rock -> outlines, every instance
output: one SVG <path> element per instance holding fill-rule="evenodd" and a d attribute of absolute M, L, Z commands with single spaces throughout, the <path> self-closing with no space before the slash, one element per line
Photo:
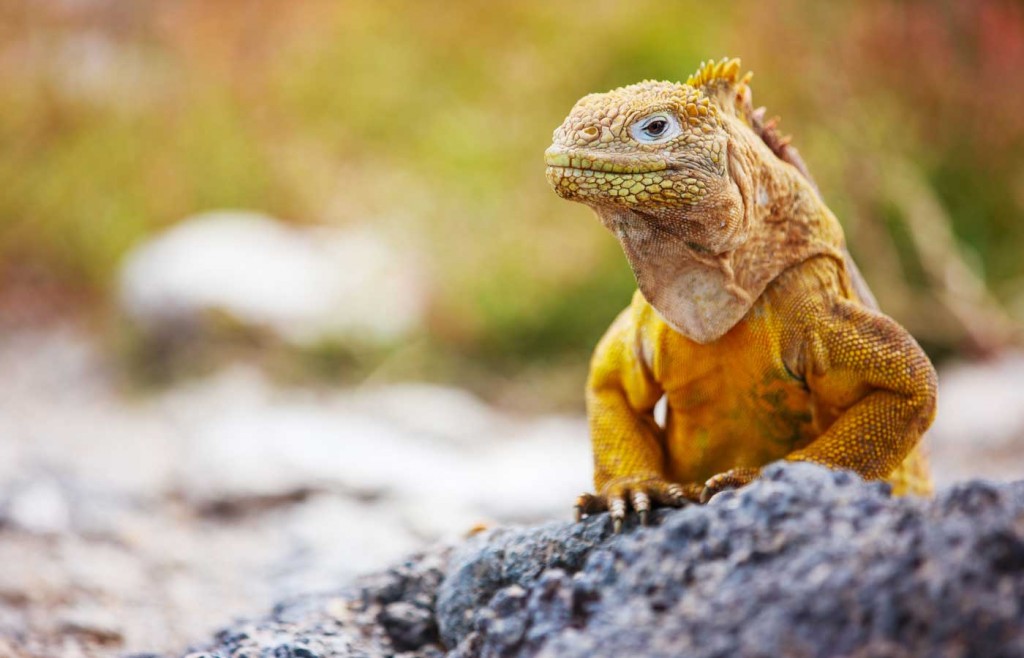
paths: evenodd
<path fill-rule="evenodd" d="M 374 510 L 379 522 L 397 518 L 415 534 L 431 540 L 460 534 L 480 521 L 532 521 L 568 514 L 572 499 L 588 485 L 589 474 L 581 467 L 590 461 L 585 421 L 554 416 L 516 420 L 457 390 L 408 386 L 369 388 L 354 394 L 328 395 L 276 390 L 259 373 L 235 371 L 195 384 L 191 391 L 181 390 L 166 405 L 167 413 L 181 420 L 185 449 L 176 462 L 183 496 L 203 509 L 224 502 L 279 498 L 303 490 L 350 493 L 361 498 L 390 501 L 386 510 Z M 468 416 L 471 426 L 479 428 L 475 443 L 455 428 L 426 418 L 419 425 L 411 418 L 389 419 L 381 409 L 401 408 L 407 399 L 409 409 L 423 408 L 429 399 L 435 418 Z"/>
<path fill-rule="evenodd" d="M 59 617 L 58 622 L 62 633 L 70 633 L 84 636 L 95 642 L 102 644 L 120 644 L 123 640 L 123 634 L 117 619 L 109 611 L 96 606 L 79 606 L 64 612 Z"/>
<path fill-rule="evenodd" d="M 938 481 L 952 482 L 984 473 L 986 477 L 1005 480 L 1018 478 L 1024 466 L 1024 352 L 1008 352 L 991 361 L 952 363 L 943 368 L 940 374 L 940 402 L 935 422 L 929 431 L 926 445 L 931 445 L 931 460 L 935 477 Z"/>
<path fill-rule="evenodd" d="M 398 650 L 417 649 L 437 636 L 436 622 L 432 610 L 427 606 L 421 606 L 405 601 L 398 601 L 385 606 L 378 619 L 386 634 L 391 638 L 393 646 Z"/>
<path fill-rule="evenodd" d="M 589 451 L 584 418 L 516 418 L 457 390 L 415 385 L 364 387 L 350 391 L 278 386 L 258 369 L 237 365 L 144 398 L 126 398 L 116 390 L 117 377 L 90 338 L 72 326 L 4 335 L 0 355 L 8 376 L 0 382 L 6 412 L 0 415 L 0 565 L 18 565 L 0 571 L 0 656 L 176 654 L 184 640 L 208 637 L 213 627 L 235 617 L 257 615 L 277 602 L 350 582 L 361 573 L 378 571 L 438 539 L 455 543 L 478 520 L 502 525 L 567 518 L 571 497 L 589 486 Z M 943 370 L 940 416 L 933 433 L 935 465 L 954 464 L 962 474 L 986 473 L 978 459 L 998 464 L 1000 477 L 1019 477 L 1020 454 L 1015 419 L 1019 360 L 1009 356 L 1005 367 L 996 362 Z M 476 607 L 467 624 L 453 637 L 463 652 L 506 646 L 526 656 L 547 630 L 526 614 L 541 588 L 529 578 L 507 581 L 488 561 L 477 562 L 500 576 L 476 581 L 463 607 L 447 592 L 445 611 Z M 972 484 L 942 497 L 955 507 L 913 510 L 913 523 L 959 523 L 965 546 L 977 548 L 981 560 L 1015 572 L 1017 531 L 991 523 L 992 510 L 1012 487 Z M 528 528 L 500 530 L 458 547 L 458 564 L 471 547 L 520 535 L 511 551 L 531 557 L 527 544 L 553 559 L 538 566 L 553 594 L 550 623 L 562 628 L 568 585 L 584 578 L 593 549 L 581 550 L 581 567 L 564 565 L 564 548 L 588 543 Z M 365 617 L 368 631 L 410 646 L 444 618 L 399 596 Z M 101 644 L 95 636 L 58 623 L 67 609 L 95 606 L 108 611 L 117 621 L 124 642 Z M 815 533 L 860 532 L 816 517 L 839 503 L 832 491 L 803 511 Z M 944 584 L 949 595 L 971 599 L 974 589 Z M 1000 378 L 978 398 L 984 376 Z M 487 606 L 505 587 L 504 602 L 494 611 Z M 955 444 L 958 450 L 938 460 L 940 447 Z M 596 540 L 601 558 L 610 542 L 602 535 Z M 995 530 L 982 546 L 977 539 L 989 525 Z M 883 498 L 879 514 L 892 515 L 891 503 Z M 291 606 L 295 620 L 313 612 Z M 580 637 L 591 637 L 593 626 L 580 627 Z M 568 532 L 569 524 L 552 524 L 557 533 Z M 455 564 L 444 573 L 455 583 Z M 960 521 L 945 519 L 956 507 Z M 506 612 L 522 604 L 523 614 Z M 426 655 L 421 647 L 404 653 Z"/>
<path fill-rule="evenodd" d="M 408 382 L 390 384 L 384 387 L 360 388 L 353 391 L 351 395 L 352 406 L 360 412 L 392 425 L 405 432 L 448 444 L 465 447 L 479 447 L 481 437 L 493 435 L 498 427 L 507 424 L 506 416 L 468 391 L 452 387 L 433 384 Z"/>
<path fill-rule="evenodd" d="M 55 534 L 68 531 L 71 525 L 71 511 L 66 497 L 56 481 L 47 479 L 41 479 L 30 483 L 12 496 L 7 506 L 6 514 L 2 515 L 7 521 L 24 530 L 31 532 Z"/>
<path fill-rule="evenodd" d="M 1024 483 L 1002 484 L 974 481 L 947 488 L 932 500 L 890 498 L 886 486 L 808 464 L 769 466 L 763 479 L 742 490 L 723 493 L 706 506 L 658 512 L 652 528 L 629 526 L 622 536 L 611 536 L 605 514 L 579 524 L 561 523 L 484 533 L 458 546 L 428 552 L 330 599 L 304 597 L 280 605 L 270 618 L 225 630 L 206 650 L 213 656 L 270 655 L 283 643 L 315 648 L 318 656 L 382 655 L 471 657 L 500 656 L 809 656 L 1024 656 L 1024 504 Z M 230 640 L 242 632 L 246 643 Z"/>
<path fill-rule="evenodd" d="M 574 572 L 579 570 L 592 549 L 604 542 L 610 535 L 603 516 L 580 524 L 550 523 L 536 528 L 514 529 L 500 529 L 476 538 L 460 549 L 449 568 L 439 599 L 439 624 L 442 637 L 449 646 L 453 646 L 470 633 L 476 620 L 475 612 L 486 605 L 498 592 L 508 588 L 522 592 L 521 596 L 507 595 L 520 600 L 527 594 L 523 587 L 533 585 L 548 568 Z M 493 618 L 489 612 L 485 619 Z"/>
<path fill-rule="evenodd" d="M 299 347 L 338 341 L 372 345 L 392 343 L 421 326 L 426 309 L 424 278 L 410 255 L 401 253 L 370 228 L 333 229 L 292 227 L 264 215 L 241 211 L 217 211 L 188 218 L 128 253 L 120 271 L 120 303 L 125 313 L 145 335 L 173 335 L 202 326 L 209 318 L 224 315 L 245 327 L 269 332 Z"/>
<path fill-rule="evenodd" d="M 512 416 L 464 392 L 434 385 L 364 386 L 352 391 L 280 385 L 256 367 L 237 364 L 147 396 L 124 396 L 115 373 L 88 336 L 67 328 L 3 336 L 0 352 L 8 377 L 0 380 L 5 413 L 0 414 L 0 638 L 16 647 L 0 656 L 108 656 L 150 652 L 174 655 L 187 640 L 205 637 L 227 619 L 258 614 L 280 600 L 346 583 L 361 574 L 376 572 L 438 540 L 457 541 L 475 523 L 502 524 L 568 517 L 572 497 L 588 485 L 589 446 L 582 418 Z M 119 621 L 123 644 L 104 644 L 55 620 L 70 606 L 101 606 Z M 397 607 L 394 616 L 413 635 L 418 632 Z"/>
<path fill-rule="evenodd" d="M 415 650 L 415 655 L 425 657 L 443 656 L 433 618 L 434 601 L 447 559 L 447 550 L 439 549 L 433 552 L 419 555 L 389 570 L 364 579 L 342 592 L 303 597 L 278 605 L 267 619 L 240 623 L 221 631 L 210 646 L 193 648 L 187 655 L 191 658 L 241 658 L 245 656 L 286 656 L 290 658 L 323 658 L 339 656 L 368 656 L 393 655 L 404 649 Z"/>

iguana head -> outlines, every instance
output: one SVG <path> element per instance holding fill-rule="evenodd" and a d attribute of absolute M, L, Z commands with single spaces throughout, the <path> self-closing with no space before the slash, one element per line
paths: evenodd
<path fill-rule="evenodd" d="M 660 229 L 691 241 L 696 249 L 717 253 L 741 224 L 742 208 L 739 192 L 728 173 L 728 136 L 723 127 L 720 109 L 702 91 L 688 84 L 647 81 L 599 94 L 591 94 L 580 100 L 554 134 L 553 145 L 546 151 L 547 177 L 559 196 L 603 210 L 622 209 L 641 214 Z"/>
<path fill-rule="evenodd" d="M 842 245 L 842 232 L 817 196 L 794 150 L 763 121 L 763 110 L 751 109 L 750 74 L 740 77 L 740 60 L 726 60 L 705 64 L 684 83 L 647 81 L 582 98 L 554 134 L 552 146 L 545 153 L 548 180 L 560 197 L 589 205 L 621 241 L 644 296 L 676 330 L 703 344 L 721 336 L 742 317 L 771 280 L 785 268 L 813 255 L 833 251 Z"/>

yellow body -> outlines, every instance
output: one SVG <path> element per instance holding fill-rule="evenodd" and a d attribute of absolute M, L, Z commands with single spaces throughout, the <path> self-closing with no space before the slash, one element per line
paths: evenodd
<path fill-rule="evenodd" d="M 646 81 L 580 99 L 559 128 L 545 154 L 546 176 L 559 197 L 588 205 L 618 239 L 637 279 L 639 292 L 603 338 L 594 355 L 587 396 L 594 451 L 596 494 L 583 493 L 575 502 L 578 516 L 608 510 L 617 529 L 631 508 L 643 523 L 653 505 L 680 505 L 752 482 L 765 464 L 779 460 L 807 461 L 855 471 L 867 479 L 889 480 L 897 493 L 928 494 L 932 486 L 918 442 L 934 417 L 937 375 L 925 354 L 905 330 L 879 311 L 847 251 L 841 226 L 818 193 L 799 154 L 753 104 L 749 73 L 741 77 L 738 59 L 704 63 L 685 83 Z M 664 428 L 656 424 L 652 410 L 663 396 L 669 408 Z"/>
<path fill-rule="evenodd" d="M 699 344 L 672 329 L 637 291 L 631 304 L 616 320 L 598 346 L 592 362 L 587 399 L 594 451 L 595 485 L 600 495 L 668 482 L 699 487 L 715 475 L 783 459 L 805 461 L 854 470 L 866 478 L 889 480 L 896 493 L 929 494 L 932 485 L 918 440 L 933 419 L 936 388 L 935 370 L 914 340 L 893 320 L 859 303 L 841 260 L 820 256 L 793 267 L 774 280 L 739 323 L 713 343 Z M 656 424 L 652 410 L 664 394 L 669 409 L 664 429 Z"/>

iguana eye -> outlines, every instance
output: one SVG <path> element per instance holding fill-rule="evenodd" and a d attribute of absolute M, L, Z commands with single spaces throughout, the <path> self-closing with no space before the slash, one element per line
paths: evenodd
<path fill-rule="evenodd" d="M 680 130 L 678 122 L 670 113 L 660 112 L 643 118 L 635 122 L 630 129 L 632 136 L 638 141 L 646 143 L 658 143 L 666 141 L 677 135 Z"/>

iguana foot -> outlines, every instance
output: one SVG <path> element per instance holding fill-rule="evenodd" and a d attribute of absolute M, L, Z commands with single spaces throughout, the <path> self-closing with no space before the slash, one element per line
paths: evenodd
<path fill-rule="evenodd" d="M 612 520 L 614 533 L 620 532 L 628 510 L 632 509 L 638 516 L 641 525 L 647 525 L 650 511 L 654 506 L 681 507 L 691 502 L 699 502 L 702 486 L 696 483 L 684 484 L 673 483 L 657 478 L 622 478 L 607 484 L 599 494 L 583 493 L 578 497 L 574 506 L 576 521 L 581 520 L 590 515 L 607 510 Z"/>
<path fill-rule="evenodd" d="M 700 494 L 699 499 L 702 504 L 706 503 L 716 494 L 726 490 L 742 487 L 760 477 L 761 469 L 756 467 L 743 467 L 734 469 L 718 474 L 707 480 Z"/>

